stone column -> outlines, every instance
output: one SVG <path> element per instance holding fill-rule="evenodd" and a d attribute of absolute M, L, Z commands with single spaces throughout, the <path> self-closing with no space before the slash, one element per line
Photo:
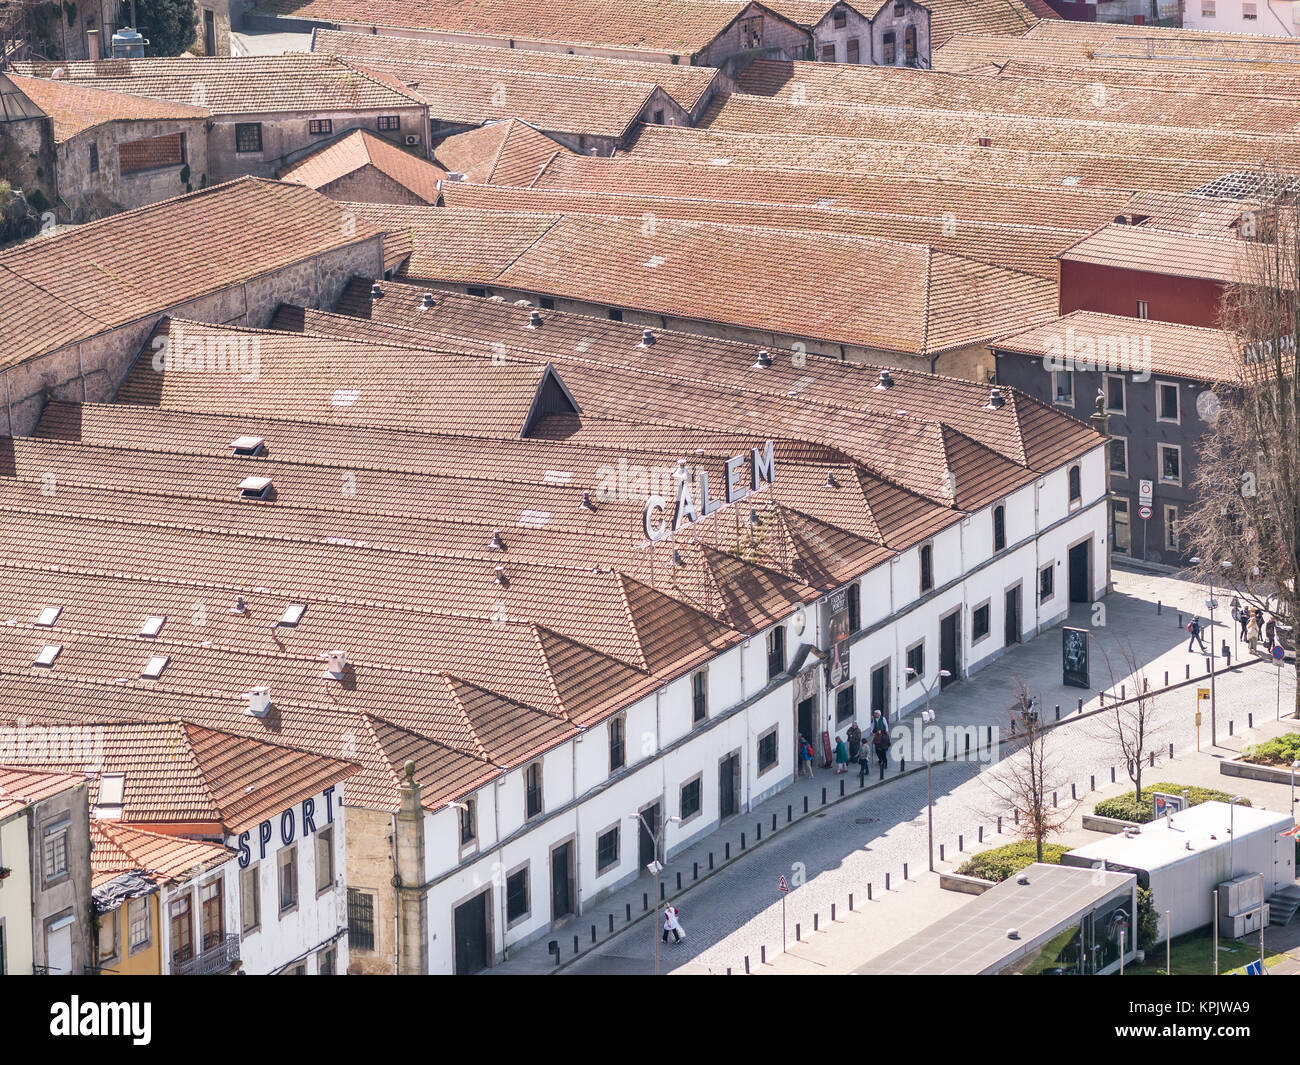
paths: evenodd
<path fill-rule="evenodd" d="M 400 788 L 400 810 L 397 816 L 394 842 L 396 871 L 395 882 L 398 922 L 399 974 L 413 975 L 427 972 L 427 945 L 424 884 L 425 880 L 424 812 L 421 803 L 421 790 L 415 779 L 415 766 L 411 760 L 404 765 L 405 779 Z"/>

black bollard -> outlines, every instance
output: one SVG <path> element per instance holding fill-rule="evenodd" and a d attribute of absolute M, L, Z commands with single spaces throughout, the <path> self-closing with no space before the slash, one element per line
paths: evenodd
<path fill-rule="evenodd" d="M 643 911 L 648 911 L 649 907 L 648 898 L 648 893 L 643 891 Z"/>
<path fill-rule="evenodd" d="M 576 934 L 573 938 L 574 948 L 574 955 L 578 954 L 580 949 L 579 938 Z"/>
<path fill-rule="evenodd" d="M 1116 770 L 1113 765 L 1110 769 L 1111 782 L 1113 785 L 1116 781 Z"/>
<path fill-rule="evenodd" d="M 831 907 L 831 919 L 833 923 L 836 919 L 836 904 L 832 902 Z"/>
<path fill-rule="evenodd" d="M 1167 687 L 1169 686 L 1169 674 L 1167 670 L 1164 673 L 1164 686 Z"/>
<path fill-rule="evenodd" d="M 591 941 L 594 945 L 597 939 L 597 931 L 595 923 L 591 927 Z"/>
<path fill-rule="evenodd" d="M 796 925 L 796 942 L 801 942 L 801 924 L 797 922 Z"/>
<path fill-rule="evenodd" d="M 1126 685 L 1121 684 L 1121 695 L 1120 697 L 1122 700 L 1126 699 Z"/>
<path fill-rule="evenodd" d="M 964 851 L 964 835 L 959 834 L 959 840 L 958 847 L 959 853 Z"/>
<path fill-rule="evenodd" d="M 756 842 L 761 841 L 762 835 L 762 823 L 758 822 L 756 825 Z"/>
<path fill-rule="evenodd" d="M 840 797 L 844 797 L 845 793 L 845 780 L 841 779 L 839 783 L 839 791 Z"/>
<path fill-rule="evenodd" d="M 730 860 L 730 846 L 729 841 L 724 843 L 724 860 Z"/>
<path fill-rule="evenodd" d="M 908 879 L 908 863 L 904 862 L 903 867 L 904 881 L 906 882 Z"/>
<path fill-rule="evenodd" d="M 764 944 L 760 948 L 760 963 L 766 965 L 766 948 Z"/>
<path fill-rule="evenodd" d="M 997 833 L 1002 835 L 1002 815 L 999 815 L 997 819 Z"/>
<path fill-rule="evenodd" d="M 1248 714 L 1248 728 L 1253 728 L 1253 711 Z"/>
<path fill-rule="evenodd" d="M 665 901 L 666 897 L 666 884 L 660 882 L 660 902 Z"/>
<path fill-rule="evenodd" d="M 867 886 L 868 901 L 872 901 L 873 897 L 873 885 L 869 882 Z"/>
<path fill-rule="evenodd" d="M 803 795 L 803 813 L 808 813 L 809 808 L 808 797 L 807 795 Z"/>
<path fill-rule="evenodd" d="M 1090 791 L 1096 791 L 1095 779 L 1095 775 L 1090 775 Z"/>
<path fill-rule="evenodd" d="M 1187 663 L 1185 667 L 1185 679 L 1190 679 L 1190 663 Z"/>
<path fill-rule="evenodd" d="M 848 901 L 849 911 L 853 913 L 854 905 L 854 897 L 851 892 L 848 897 Z"/>
<path fill-rule="evenodd" d="M 978 829 L 978 840 L 981 844 L 983 841 L 983 826 L 981 825 Z"/>
<path fill-rule="evenodd" d="M 626 921 L 630 922 L 632 918 L 631 915 L 631 904 L 627 902 L 626 907 Z"/>
<path fill-rule="evenodd" d="M 787 823 L 792 823 L 792 805 L 788 803 L 787 808 Z"/>
<path fill-rule="evenodd" d="M 827 791 L 824 785 L 821 791 L 821 805 L 825 805 L 827 801 Z"/>
<path fill-rule="evenodd" d="M 744 958 L 744 965 L 746 975 L 750 974 L 750 966 L 749 957 L 747 954 Z"/>
<path fill-rule="evenodd" d="M 742 851 L 746 848 L 746 836 L 744 832 L 741 832 L 740 837 L 740 847 Z"/>
<path fill-rule="evenodd" d="M 698 880 L 699 872 L 699 864 L 696 860 L 693 864 L 693 880 Z"/>
<path fill-rule="evenodd" d="M 1057 793 L 1055 790 L 1053 793 L 1053 808 L 1057 807 L 1058 803 L 1057 798 Z"/>
<path fill-rule="evenodd" d="M 1077 712 L 1082 713 L 1083 709 L 1083 698 L 1079 696 L 1077 704 Z"/>
<path fill-rule="evenodd" d="M 1169 747 L 1169 757 L 1172 759 L 1174 756 L 1174 744 L 1170 742 Z"/>
<path fill-rule="evenodd" d="M 889 872 L 886 872 L 885 877 L 885 888 L 887 892 L 890 890 L 890 881 L 891 877 Z"/>
<path fill-rule="evenodd" d="M 1071 796 L 1072 800 L 1077 800 L 1076 787 L 1072 781 L 1071 786 Z"/>
<path fill-rule="evenodd" d="M 612 933 L 614 929 L 614 916 L 612 913 L 608 915 L 608 930 Z"/>
<path fill-rule="evenodd" d="M 777 814 L 774 813 L 772 816 L 772 831 L 775 832 L 778 826 Z"/>
<path fill-rule="evenodd" d="M 1158 615 L 1162 614 L 1162 601 L 1158 600 L 1157 603 L 1157 611 Z"/>
<path fill-rule="evenodd" d="M 940 843 L 939 848 L 939 852 L 940 861 L 945 861 L 945 844 Z"/>
<path fill-rule="evenodd" d="M 817 932 L 819 929 L 819 914 L 815 913 L 814 916 L 814 932 Z"/>
<path fill-rule="evenodd" d="M 714 868 L 714 856 L 711 850 L 708 854 L 708 867 L 711 872 Z"/>
<path fill-rule="evenodd" d="M 1055 704 L 1055 720 L 1060 721 L 1060 704 Z"/>

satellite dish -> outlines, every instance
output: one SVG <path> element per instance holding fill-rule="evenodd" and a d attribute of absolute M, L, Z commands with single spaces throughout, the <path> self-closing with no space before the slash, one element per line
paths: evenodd
<path fill-rule="evenodd" d="M 1215 393 L 1209 390 L 1204 390 L 1197 396 L 1196 407 L 1198 415 L 1203 422 L 1213 423 L 1221 412 L 1221 405 L 1219 399 Z"/>

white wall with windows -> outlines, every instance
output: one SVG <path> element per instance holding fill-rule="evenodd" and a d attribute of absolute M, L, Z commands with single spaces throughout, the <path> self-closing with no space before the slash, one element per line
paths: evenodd
<path fill-rule="evenodd" d="M 1189 29 L 1282 36 L 1300 36 L 1300 0 L 1185 0 L 1183 16 L 1183 27 Z"/>

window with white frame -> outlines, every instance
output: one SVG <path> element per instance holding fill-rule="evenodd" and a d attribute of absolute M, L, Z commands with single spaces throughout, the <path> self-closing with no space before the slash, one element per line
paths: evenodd
<path fill-rule="evenodd" d="M 316 869 L 316 890 L 319 895 L 334 888 L 335 870 L 333 835 L 333 827 L 318 830 L 316 837 L 315 847 Z"/>
<path fill-rule="evenodd" d="M 260 907 L 260 880 L 259 875 L 260 865 L 251 864 L 240 871 L 240 890 L 241 932 L 246 935 L 259 929 L 261 924 Z"/>
<path fill-rule="evenodd" d="M 1128 476 L 1128 440 L 1124 437 L 1112 436 L 1109 441 L 1108 449 L 1109 453 L 1109 467 L 1111 474 L 1119 476 Z"/>
<path fill-rule="evenodd" d="M 148 946 L 151 942 L 150 895 L 129 900 L 127 904 L 128 930 L 128 950 L 133 954 Z"/>
<path fill-rule="evenodd" d="M 70 828 L 70 820 L 65 819 L 45 827 L 43 831 L 43 879 L 46 884 L 69 875 L 68 857 L 68 839 Z"/>
<path fill-rule="evenodd" d="M 1157 420 L 1176 423 L 1180 421 L 1180 394 L 1178 384 L 1165 382 L 1157 382 Z"/>
<path fill-rule="evenodd" d="M 620 826 L 615 824 L 597 837 L 597 849 L 596 862 L 598 875 L 606 870 L 615 866 L 619 863 L 620 848 Z"/>
<path fill-rule="evenodd" d="M 1126 409 L 1125 384 L 1123 377 L 1118 375 L 1106 374 L 1104 378 L 1105 408 L 1108 413 L 1117 414 L 1124 414 Z"/>
<path fill-rule="evenodd" d="M 611 774 L 622 768 L 626 763 L 626 720 L 624 715 L 620 714 L 610 720 L 608 727 L 609 737 L 609 770 Z"/>
<path fill-rule="evenodd" d="M 1052 380 L 1053 402 L 1058 405 L 1075 406 L 1074 391 L 1073 371 L 1067 370 L 1052 371 Z"/>
<path fill-rule="evenodd" d="M 1168 551 L 1180 551 L 1179 541 L 1178 518 L 1178 507 L 1166 505 L 1163 509 L 1164 520 L 1165 546 Z"/>
<path fill-rule="evenodd" d="M 1182 484 L 1181 453 L 1181 446 L 1161 443 L 1157 445 L 1159 476 L 1160 483 L 1177 484 Z"/>

